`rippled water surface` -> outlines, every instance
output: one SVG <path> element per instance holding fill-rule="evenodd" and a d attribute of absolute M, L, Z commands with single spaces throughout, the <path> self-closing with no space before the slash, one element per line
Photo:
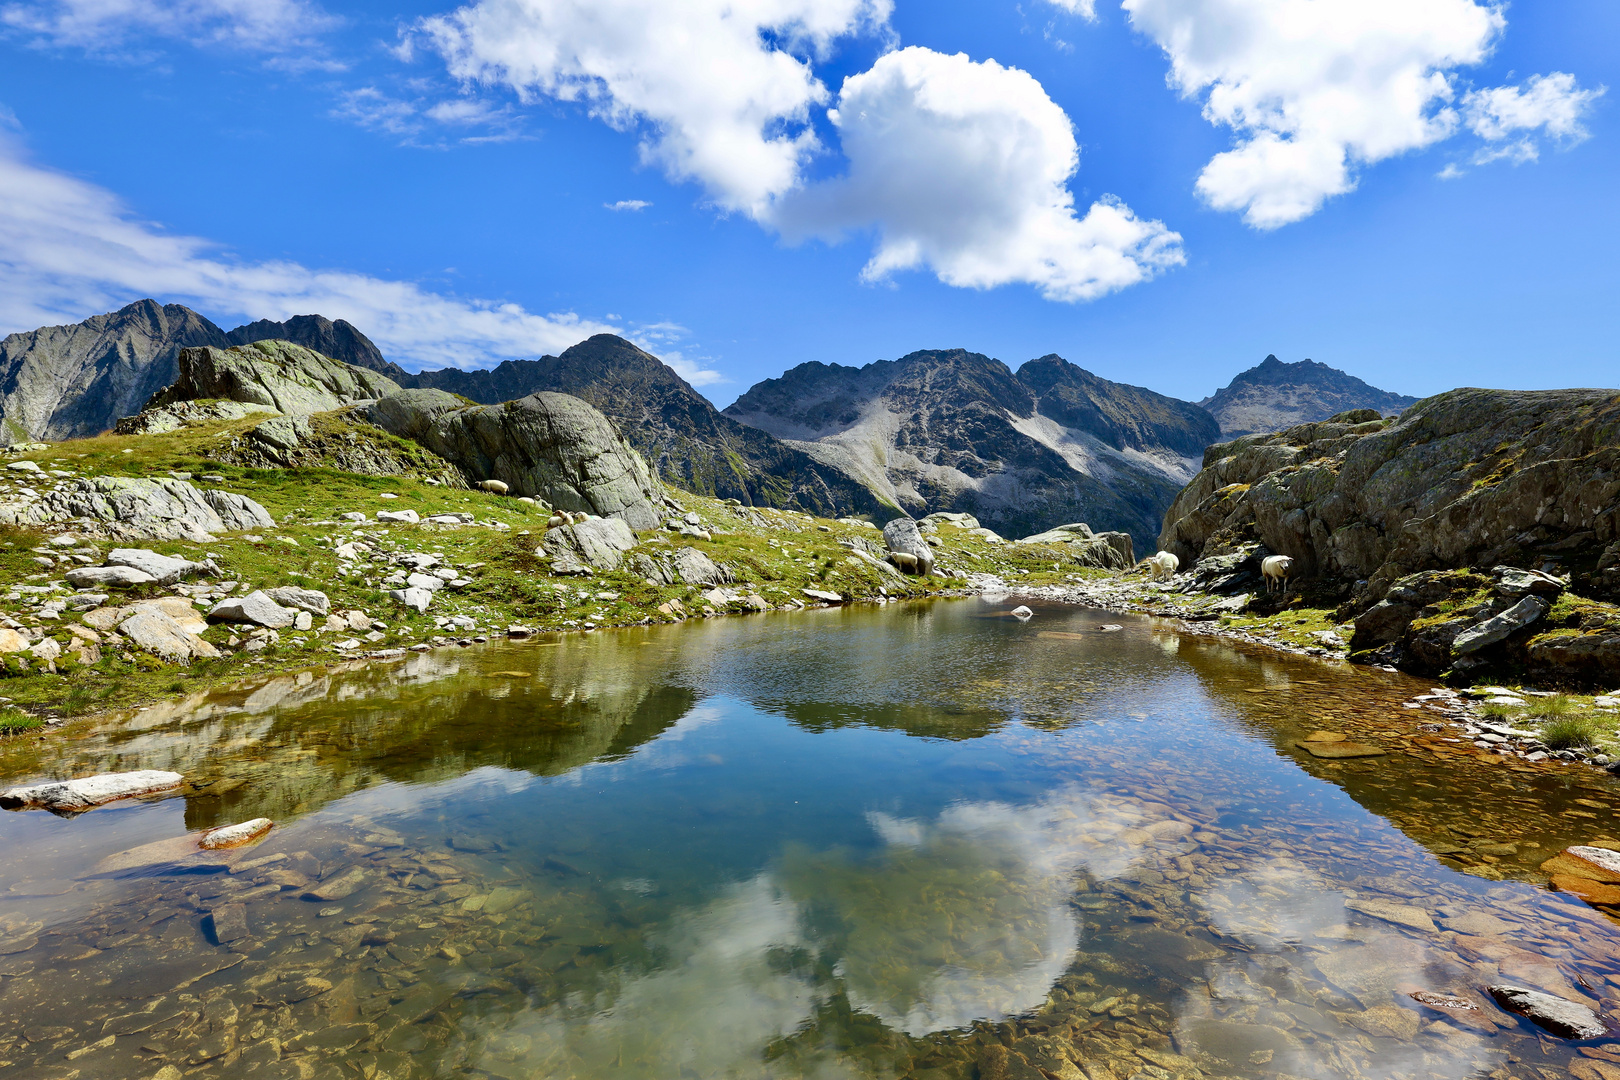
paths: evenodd
<path fill-rule="evenodd" d="M 136 768 L 175 768 L 191 781 L 183 795 L 110 805 L 69 820 L 38 812 L 0 814 L 0 1072 L 11 1077 L 755 1077 L 1121 1080 L 1132 1077 L 1620 1077 L 1620 1047 L 1562 1042 L 1497 1009 L 1479 987 L 1504 978 L 1620 1012 L 1620 936 L 1606 915 L 1540 885 L 1536 866 L 1565 845 L 1613 838 L 1620 792 L 1601 774 L 1483 756 L 1404 703 L 1424 687 L 1406 677 L 1253 655 L 1141 621 L 1052 607 L 1021 623 L 1000 604 L 966 601 L 725 620 L 416 655 L 402 663 L 290 677 L 73 729 L 48 741 L 0 745 L 0 782 Z M 228 854 L 197 854 L 187 832 L 263 815 L 279 823 L 263 843 Z M 1319 761 L 1294 745 L 1322 728 L 1382 747 L 1384 757 Z M 1463 995 L 1479 1009 L 1438 1013 L 1409 997 L 1417 989 Z"/>

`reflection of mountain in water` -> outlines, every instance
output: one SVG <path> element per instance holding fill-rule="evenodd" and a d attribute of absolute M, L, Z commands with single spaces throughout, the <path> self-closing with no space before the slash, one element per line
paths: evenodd
<path fill-rule="evenodd" d="M 1004 714 L 952 711 L 921 705 L 881 705 L 860 707 L 831 703 L 804 703 L 780 705 L 781 713 L 799 727 L 815 734 L 848 727 L 870 727 L 885 730 L 897 730 L 913 736 L 954 740 L 971 740 L 991 734 L 1003 727 L 1008 719 Z"/>
<path fill-rule="evenodd" d="M 532 662 L 533 654 L 510 650 L 475 653 L 427 653 L 395 665 L 319 675 L 307 672 L 163 703 L 79 741 L 75 773 L 146 768 L 178 771 L 201 788 L 187 803 L 187 827 L 200 828 L 260 815 L 283 822 L 378 782 L 435 783 L 490 766 L 553 777 L 593 761 L 622 759 L 663 732 L 693 707 L 695 693 L 645 678 L 631 650 L 574 642 L 546 651 L 545 676 L 521 679 L 484 670 L 491 663 Z M 4 772 L 18 775 L 37 767 L 24 755 L 8 754 Z"/>

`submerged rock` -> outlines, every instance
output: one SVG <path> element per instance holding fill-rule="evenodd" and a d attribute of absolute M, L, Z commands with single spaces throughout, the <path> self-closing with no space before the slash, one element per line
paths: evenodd
<path fill-rule="evenodd" d="M 1589 846 L 1571 846 L 1542 864 L 1540 868 L 1545 872 L 1613 884 L 1620 883 L 1620 853 L 1608 849 Z"/>
<path fill-rule="evenodd" d="M 1501 1007 L 1508 1011 L 1525 1017 L 1540 1027 L 1564 1038 L 1582 1040 L 1598 1038 L 1607 1033 L 1607 1028 L 1601 1017 L 1588 1006 L 1527 988 L 1509 984 L 1497 984 L 1487 987 L 1488 991 Z"/>
<path fill-rule="evenodd" d="M 41 808 L 57 813 L 74 813 L 117 800 L 171 790 L 180 786 L 185 778 L 179 773 L 154 770 L 144 770 L 122 773 L 111 773 L 76 779 L 12 788 L 0 793 L 0 809 L 18 809 Z"/>

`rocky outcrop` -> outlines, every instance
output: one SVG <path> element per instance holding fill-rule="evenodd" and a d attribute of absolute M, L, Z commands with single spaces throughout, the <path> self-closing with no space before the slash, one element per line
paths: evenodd
<path fill-rule="evenodd" d="M 1340 617 L 1357 616 L 1356 652 L 1394 646 L 1385 656 L 1412 671 L 1469 673 L 1509 664 L 1532 676 L 1596 682 L 1620 673 L 1620 614 L 1607 601 L 1620 599 L 1620 395 L 1608 390 L 1512 391 L 1460 389 L 1420 401 L 1394 422 L 1365 411 L 1210 447 L 1202 470 L 1168 512 L 1159 544 L 1202 572 L 1207 562 L 1274 552 L 1293 556 L 1300 574 L 1339 588 L 1349 597 Z"/>
<path fill-rule="evenodd" d="M 662 521 L 656 505 L 664 491 L 639 454 L 619 435 L 607 418 L 583 400 L 558 393 L 539 393 L 500 405 L 471 407 L 449 393 L 430 390 L 408 390 L 384 398 L 369 409 L 371 419 L 388 432 L 414 440 L 458 467 L 467 481 L 502 480 L 514 495 L 537 498 L 558 509 L 621 519 L 634 529 L 654 528 Z"/>
<path fill-rule="evenodd" d="M 210 455 L 219 461 L 252 468 L 326 468 L 364 475 L 412 477 L 460 487 L 466 483 L 460 472 L 448 462 L 414 442 L 394 436 L 369 422 L 364 406 L 305 416 L 275 415 L 215 448 Z"/>
<path fill-rule="evenodd" d="M 217 489 L 199 490 L 186 481 L 106 476 L 69 480 L 37 499 L 0 503 L 0 524 L 20 525 L 73 524 L 90 533 L 118 540 L 170 540 L 213 541 L 217 534 L 273 527 L 275 523 L 263 506 L 246 496 Z"/>
<path fill-rule="evenodd" d="M 1380 390 L 1344 372 L 1310 360 L 1288 364 L 1269 354 L 1261 364 L 1239 374 L 1225 387 L 1198 403 L 1218 420 L 1221 435 L 1232 438 L 1247 434 L 1273 432 L 1307 423 L 1318 422 L 1347 411 L 1369 409 L 1383 415 L 1397 414 L 1415 403 L 1417 399 Z"/>
<path fill-rule="evenodd" d="M 194 425 L 236 421 L 255 414 L 276 415 L 276 411 L 268 406 L 250 403 L 220 400 L 174 402 L 164 407 L 143 411 L 136 415 L 119 418 L 113 426 L 114 433 L 124 435 L 159 434 Z"/>
<path fill-rule="evenodd" d="M 1063 550 L 1068 557 L 1083 566 L 1100 569 L 1126 570 L 1135 565 L 1134 549 L 1130 535 L 1122 532 L 1109 532 L 1094 534 L 1085 522 L 1060 525 L 1045 532 L 1018 540 L 1019 544 L 1063 545 Z"/>
<path fill-rule="evenodd" d="M 147 401 L 146 409 L 159 409 L 176 402 L 204 399 L 221 399 L 265 406 L 287 415 L 303 415 L 328 411 L 359 402 L 374 400 L 399 391 L 399 385 L 380 374 L 337 361 L 287 341 L 262 341 L 225 349 L 210 347 L 184 349 L 178 356 L 178 374 L 174 383 Z"/>
<path fill-rule="evenodd" d="M 175 380 L 177 354 L 188 346 L 228 346 L 224 331 L 184 305 L 161 305 L 149 299 L 79 322 L 9 335 L 0 341 L 0 414 L 6 443 L 84 437 L 108 430 L 116 419 L 136 412 L 151 396 Z"/>
<path fill-rule="evenodd" d="M 231 345 L 244 345 L 267 340 L 279 340 L 293 343 L 327 357 L 381 374 L 401 385 L 409 385 L 410 374 L 396 364 L 386 360 L 378 347 L 357 328 L 342 318 L 334 321 L 317 314 L 294 316 L 284 321 L 260 320 L 234 328 L 226 336 Z"/>
<path fill-rule="evenodd" d="M 858 368 L 810 362 L 758 384 L 725 410 L 728 416 L 760 428 L 853 477 L 914 517 L 944 510 L 971 514 L 1000 533 L 1020 536 L 1081 519 L 1131 534 L 1140 545 L 1150 543 L 1175 492 L 1195 473 L 1200 450 L 1219 435 L 1212 417 L 1192 404 L 1099 378 L 1054 355 L 1028 362 L 1015 374 L 1001 361 L 963 350 L 922 351 Z"/>
<path fill-rule="evenodd" d="M 891 516 L 896 512 L 856 478 L 719 411 L 668 365 L 623 338 L 601 333 L 564 351 L 562 355 L 504 362 L 490 370 L 444 369 L 398 379 L 404 386 L 447 391 L 481 403 L 495 404 L 547 390 L 582 398 L 607 416 L 658 475 L 683 489 L 720 498 L 735 498 L 747 505 L 798 509 L 831 517 L 855 513 Z"/>

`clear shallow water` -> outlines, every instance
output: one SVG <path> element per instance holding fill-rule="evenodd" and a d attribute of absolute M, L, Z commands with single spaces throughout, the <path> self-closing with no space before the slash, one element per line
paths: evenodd
<path fill-rule="evenodd" d="M 0 778 L 173 767 L 202 785 L 184 797 L 112 805 L 67 821 L 36 812 L 0 816 L 0 1056 L 8 1077 L 146 1077 L 171 1064 L 187 1075 L 321 1077 L 1036 1077 L 1336 1077 L 1601 1076 L 1611 1065 L 1495 1009 L 1477 988 L 1504 978 L 1620 1009 L 1620 934 L 1603 914 L 1519 879 L 1564 845 L 1612 834 L 1616 789 L 1591 773 L 1503 764 L 1425 730 L 1422 712 L 1399 707 L 1422 685 L 1407 678 L 1249 655 L 1137 621 L 1101 634 L 1112 615 L 1045 607 L 1026 625 L 991 603 L 967 602 L 723 620 L 418 656 L 401 665 L 291 677 L 0 750 Z M 261 815 L 280 823 L 265 842 L 225 857 L 184 855 L 185 832 Z M 1292 744 L 1323 727 L 1389 748 L 1383 758 L 1319 762 Z M 1479 1001 L 1480 1011 L 1447 1016 L 1415 1005 L 1411 990 L 1457 993 Z M 1405 907 L 1405 925 L 1354 908 Z"/>

